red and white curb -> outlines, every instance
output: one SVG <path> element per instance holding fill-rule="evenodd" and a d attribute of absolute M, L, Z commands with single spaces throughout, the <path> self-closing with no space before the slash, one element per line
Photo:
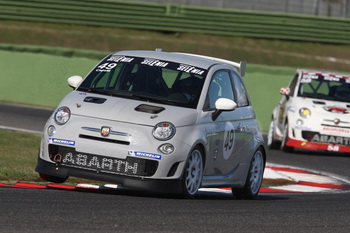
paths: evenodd
<path fill-rule="evenodd" d="M 350 191 L 350 181 L 328 174 L 324 174 L 320 172 L 293 167 L 274 164 L 267 164 L 264 175 L 264 181 L 259 193 L 296 193 L 319 192 L 337 192 Z M 32 188 L 41 189 L 47 189 L 51 188 L 55 189 L 82 190 L 91 189 L 95 190 L 100 189 L 101 190 L 119 189 L 120 187 L 114 184 L 87 184 L 83 183 L 73 184 L 55 184 L 51 183 L 45 184 L 41 184 L 37 182 L 12 182 L 11 184 L 0 181 L 0 187 Z M 199 192 L 208 192 L 231 193 L 230 188 L 201 188 Z"/>

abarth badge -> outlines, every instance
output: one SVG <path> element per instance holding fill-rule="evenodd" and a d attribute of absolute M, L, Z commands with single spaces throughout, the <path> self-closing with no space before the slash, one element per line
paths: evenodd
<path fill-rule="evenodd" d="M 104 126 L 102 127 L 101 128 L 101 135 L 105 137 L 109 136 L 110 132 L 111 132 L 111 128 L 109 127 Z"/>

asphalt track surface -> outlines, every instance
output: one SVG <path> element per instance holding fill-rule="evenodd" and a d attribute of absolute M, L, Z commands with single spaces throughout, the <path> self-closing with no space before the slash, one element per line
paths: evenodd
<path fill-rule="evenodd" d="M 170 196 L 114 190 L 89 190 L 33 189 L 2 187 L 0 191 L 0 232 L 168 232 L 350 232 L 350 192 L 328 193 L 262 193 L 254 200 L 245 201 L 235 199 L 230 195 L 212 192 L 202 192 L 197 198 L 189 200 L 179 198 L 175 196 Z M 343 179 L 350 180 L 350 156 L 323 154 L 299 152 L 295 154 L 287 154 L 280 151 L 269 151 L 268 162 L 273 163 L 301 167 L 334 175 Z M 38 109 L 0 104 L 0 124 L 12 128 L 28 127 L 29 131 L 40 132 L 52 110 Z"/>

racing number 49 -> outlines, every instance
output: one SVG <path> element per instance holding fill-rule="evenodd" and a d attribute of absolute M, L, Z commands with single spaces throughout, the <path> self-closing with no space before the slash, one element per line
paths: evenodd
<path fill-rule="evenodd" d="M 231 130 L 227 131 L 227 134 L 226 139 L 224 143 L 224 147 L 225 151 L 231 150 L 233 145 L 234 137 L 234 132 L 232 128 Z"/>

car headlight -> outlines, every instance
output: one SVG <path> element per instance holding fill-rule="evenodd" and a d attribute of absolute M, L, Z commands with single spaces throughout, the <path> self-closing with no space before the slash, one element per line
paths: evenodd
<path fill-rule="evenodd" d="M 176 129 L 174 125 L 172 123 L 168 122 L 161 122 L 156 125 L 155 126 L 153 130 L 153 136 L 157 139 L 163 141 L 171 139 L 175 134 L 176 133 Z"/>
<path fill-rule="evenodd" d="M 299 111 L 300 116 L 304 118 L 309 118 L 311 115 L 311 111 L 307 108 L 301 108 Z"/>
<path fill-rule="evenodd" d="M 57 124 L 62 125 L 66 123 L 67 123 L 70 118 L 71 113 L 69 108 L 64 106 L 65 107 L 61 107 L 58 109 L 57 110 L 54 115 L 54 118 Z"/>

